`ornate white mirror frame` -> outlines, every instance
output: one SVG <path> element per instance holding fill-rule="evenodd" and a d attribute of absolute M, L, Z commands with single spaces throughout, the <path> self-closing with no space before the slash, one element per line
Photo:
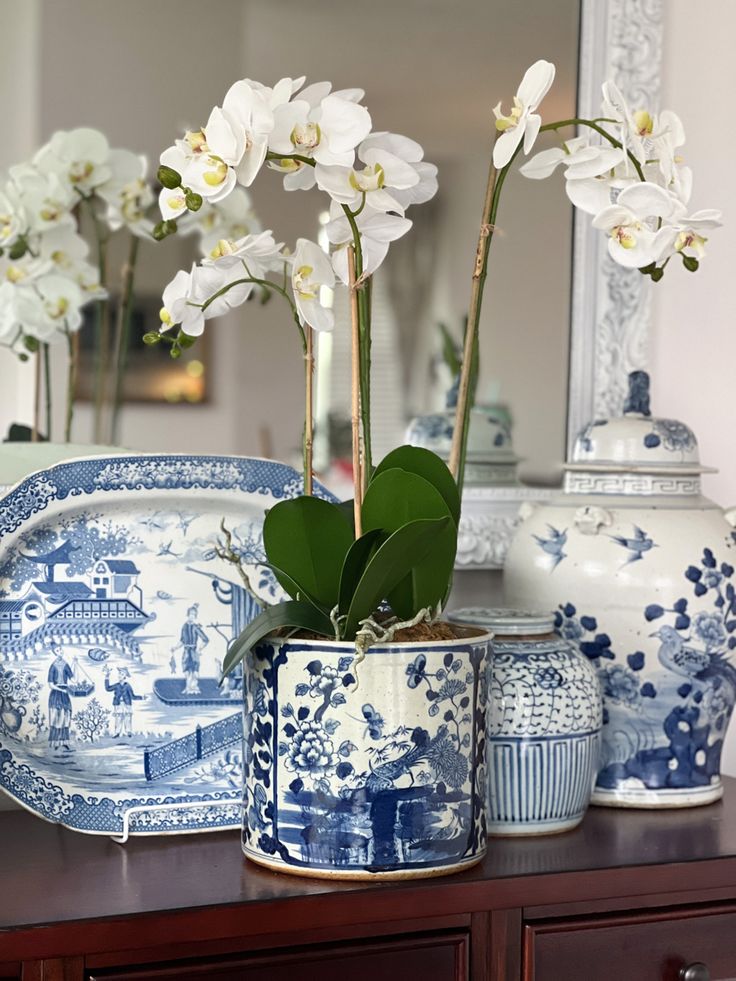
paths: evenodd
<path fill-rule="evenodd" d="M 577 433 L 592 419 L 622 412 L 628 372 L 645 367 L 651 314 L 651 297 L 646 288 L 649 282 L 636 271 L 617 266 L 608 255 L 604 237 L 592 228 L 587 216 L 575 213 L 574 226 L 567 431 L 568 456 Z M 583 118 L 597 116 L 603 80 L 613 79 L 631 104 L 656 108 L 659 99 L 664 7 L 663 0 L 581 0 L 578 88 L 578 115 Z M 462 569 L 501 569 L 523 502 L 550 498 L 557 491 L 528 487 L 475 487 L 465 490 L 456 567 Z"/>

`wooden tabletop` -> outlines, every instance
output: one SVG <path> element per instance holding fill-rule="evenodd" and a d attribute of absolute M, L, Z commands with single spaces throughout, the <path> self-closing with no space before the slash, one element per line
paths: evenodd
<path fill-rule="evenodd" d="M 108 838 L 74 833 L 21 812 L 0 813 L 0 931 L 76 921 L 247 904 L 251 911 L 300 898 L 300 906 L 322 917 L 339 917 L 343 893 L 372 891 L 389 917 L 421 896 L 425 903 L 436 896 L 445 911 L 536 905 L 595 897 L 600 891 L 601 870 L 608 870 L 606 890 L 619 889 L 621 895 L 736 885 L 736 780 L 726 779 L 724 800 L 714 805 L 684 810 L 650 811 L 591 808 L 580 828 L 566 834 L 524 839 L 491 839 L 484 863 L 457 876 L 400 883 L 333 882 L 271 873 L 244 860 L 237 831 L 181 836 L 132 838 L 122 847 Z"/>

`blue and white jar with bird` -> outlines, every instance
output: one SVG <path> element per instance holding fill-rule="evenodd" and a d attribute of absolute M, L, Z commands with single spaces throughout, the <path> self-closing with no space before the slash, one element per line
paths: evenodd
<path fill-rule="evenodd" d="M 375 644 L 362 656 L 350 642 L 271 638 L 249 653 L 244 664 L 244 797 L 242 847 L 247 858 L 278 871 L 310 876 L 347 879 L 408 878 L 443 875 L 469 867 L 482 859 L 486 846 L 486 716 L 490 635 L 485 629 L 453 627 L 456 639 Z"/>
<path fill-rule="evenodd" d="M 726 511 L 701 495 L 701 475 L 710 470 L 700 465 L 697 441 L 691 430 L 680 421 L 651 418 L 646 373 L 634 372 L 623 418 L 593 421 L 577 438 L 571 462 L 566 465 L 564 492 L 544 506 L 528 508 L 509 550 L 504 573 L 505 600 L 514 606 L 543 604 L 556 610 L 557 633 L 578 643 L 597 669 L 603 692 L 604 720 L 601 762 L 593 798 L 595 804 L 629 807 L 676 807 L 711 803 L 723 794 L 719 762 L 736 695 L 736 509 Z"/>
<path fill-rule="evenodd" d="M 554 630 L 554 614 L 507 609 L 464 608 L 449 615 L 454 621 L 484 626 L 493 633 L 490 694 L 488 709 L 488 829 L 490 835 L 513 836 L 558 833 L 577 827 L 587 810 L 598 770 L 602 720 L 601 690 L 595 667 L 572 640 L 561 638 Z"/>

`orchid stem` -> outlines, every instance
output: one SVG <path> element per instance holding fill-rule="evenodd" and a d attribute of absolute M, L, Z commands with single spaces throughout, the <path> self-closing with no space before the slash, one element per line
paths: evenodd
<path fill-rule="evenodd" d="M 76 392 L 78 360 L 78 333 L 73 334 L 66 328 L 68 356 L 67 394 L 66 403 L 65 432 L 65 442 L 69 443 L 71 438 Z"/>
<path fill-rule="evenodd" d="M 314 366 L 314 332 L 310 325 L 305 324 L 306 341 L 307 349 L 305 357 L 306 404 L 303 453 L 304 457 L 304 495 L 311 496 L 313 492 L 313 388 Z"/>
<path fill-rule="evenodd" d="M 103 417 L 105 402 L 105 386 L 110 350 L 110 333 L 109 300 L 101 299 L 97 302 L 96 313 L 95 360 L 94 417 L 94 441 L 99 444 L 103 438 Z M 93 221 L 97 246 L 100 288 L 105 289 L 107 281 L 107 239 L 103 231 L 102 225 L 89 198 L 85 198 Z"/>
<path fill-rule="evenodd" d="M 343 204 L 343 210 L 349 223 L 353 237 L 355 285 L 350 287 L 352 292 L 357 293 L 358 324 L 360 347 L 360 402 L 362 425 L 363 454 L 362 459 L 362 488 L 364 492 L 372 474 L 371 407 L 370 379 L 371 375 L 371 347 L 370 278 L 364 279 L 363 258 L 360 233 L 355 218 L 358 212 L 354 212 L 347 206 Z"/>
<path fill-rule="evenodd" d="M 462 496 L 470 414 L 472 407 L 470 395 L 473 384 L 473 378 L 477 371 L 480 317 L 484 286 L 487 273 L 488 255 L 494 229 L 494 204 L 499 173 L 493 162 L 491 155 L 477 247 L 472 276 L 471 296 L 467 326 L 465 331 L 463 356 L 449 464 L 449 468 Z"/>
<path fill-rule="evenodd" d="M 51 378 L 50 355 L 50 344 L 44 343 L 42 347 L 44 374 L 45 418 L 46 416 L 46 439 L 51 442 L 52 420 L 52 397 Z"/>
<path fill-rule="evenodd" d="M 31 436 L 32 442 L 39 442 L 39 436 L 40 412 L 41 388 L 41 352 L 40 345 L 36 352 L 34 370 L 34 403 L 32 432 Z"/>
<path fill-rule="evenodd" d="M 113 378 L 113 387 L 112 412 L 110 421 L 109 442 L 114 445 L 117 441 L 122 399 L 123 379 L 126 367 L 130 340 L 130 327 L 132 312 L 133 288 L 139 241 L 138 237 L 131 234 L 127 260 L 122 269 L 121 276 L 121 301 L 118 307 L 115 331 L 112 374 Z"/>
<path fill-rule="evenodd" d="M 351 415 L 352 437 L 352 462 L 353 466 L 355 534 L 356 540 L 362 536 L 363 468 L 365 462 L 361 457 L 361 346 L 358 289 L 356 285 L 356 253 L 353 245 L 348 245 L 347 250 L 351 319 Z"/>

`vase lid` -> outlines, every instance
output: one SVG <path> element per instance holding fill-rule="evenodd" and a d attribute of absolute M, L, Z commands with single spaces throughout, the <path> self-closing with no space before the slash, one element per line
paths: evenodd
<path fill-rule="evenodd" d="M 540 635 L 553 633 L 555 621 L 553 612 L 532 611 L 509 608 L 466 607 L 455 610 L 448 614 L 448 620 L 485 627 L 491 632 L 497 635 Z"/>
<path fill-rule="evenodd" d="M 471 410 L 467 448 L 468 461 L 501 463 L 513 465 L 519 462 L 513 448 L 509 422 L 495 408 L 476 406 Z M 406 441 L 410 444 L 431 450 L 445 460 L 449 459 L 454 429 L 455 412 L 452 408 L 444 411 L 417 417 L 411 420 L 406 433 Z"/>
<path fill-rule="evenodd" d="M 628 470 L 698 474 L 711 469 L 701 466 L 697 440 L 691 429 L 680 421 L 653 417 L 650 408 L 650 378 L 646 371 L 634 371 L 629 374 L 629 390 L 622 417 L 593 420 L 578 436 L 575 442 L 571 462 L 564 467 L 568 470 Z"/>

